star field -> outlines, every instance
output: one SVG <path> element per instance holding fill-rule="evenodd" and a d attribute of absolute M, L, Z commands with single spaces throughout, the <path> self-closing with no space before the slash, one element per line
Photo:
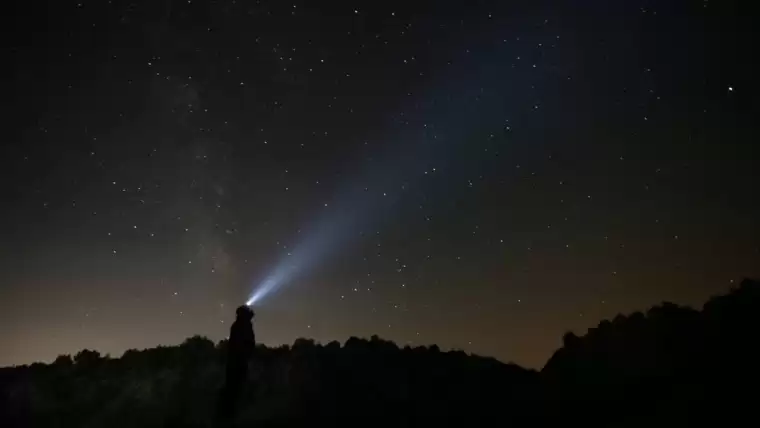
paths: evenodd
<path fill-rule="evenodd" d="M 756 191 L 757 128 L 750 106 L 756 80 L 749 45 L 751 21 L 734 2 L 683 1 L 583 2 L 307 2 L 182 0 L 157 2 L 69 1 L 18 5 L 16 25 L 3 51 L 14 72 L 6 83 L 11 92 L 3 150 L 3 220 L 0 229 L 0 365 L 21 364 L 91 347 L 118 356 L 126 349 L 178 343 L 195 333 L 224 339 L 237 306 L 282 261 L 308 259 L 298 276 L 272 293 L 257 309 L 256 337 L 268 345 L 291 343 L 300 336 L 325 341 L 376 334 L 401 344 L 439 344 L 540 368 L 568 330 L 582 331 L 618 313 L 644 309 L 663 300 L 698 305 L 746 276 L 760 275 L 760 235 Z"/>

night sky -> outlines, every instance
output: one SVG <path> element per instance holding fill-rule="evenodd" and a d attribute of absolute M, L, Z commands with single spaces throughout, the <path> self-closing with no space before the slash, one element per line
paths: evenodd
<path fill-rule="evenodd" d="M 758 72 L 752 37 L 755 18 L 734 1 L 354 1 L 67 1 L 18 2 L 3 44 L 5 65 L 2 159 L 2 218 L 0 224 L 0 366 L 49 360 L 88 347 L 117 357 L 126 349 L 176 344 L 197 333 L 218 341 L 226 336 L 235 311 L 266 278 L 281 276 L 276 287 L 255 305 L 257 340 L 275 346 L 306 336 L 322 342 L 376 334 L 402 345 L 438 344 L 539 368 L 559 345 L 564 331 L 584 332 L 602 319 L 647 308 L 664 300 L 699 306 L 711 295 L 723 293 L 746 276 L 760 276 L 757 123 L 752 110 Z"/>

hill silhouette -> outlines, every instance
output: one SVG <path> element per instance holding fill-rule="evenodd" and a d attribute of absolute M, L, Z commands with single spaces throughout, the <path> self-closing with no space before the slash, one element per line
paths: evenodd
<path fill-rule="evenodd" d="M 760 349 L 756 332 L 760 317 L 760 282 L 745 279 L 739 288 L 708 301 L 701 311 L 668 303 L 601 323 L 581 337 L 567 332 L 560 347 L 540 372 L 459 351 L 442 352 L 436 347 L 400 347 L 376 336 L 321 345 L 307 339 L 297 339 L 293 345 L 274 348 L 258 347 L 250 382 L 234 426 L 542 426 L 552 424 L 610 427 L 703 425 L 711 420 L 724 426 L 743 419 L 751 409 L 741 404 L 741 397 L 749 399 L 758 379 L 757 363 Z M 223 382 L 225 341 L 217 344 L 196 335 L 178 346 L 126 351 L 121 358 L 109 358 L 89 350 L 59 357 L 52 363 L 0 369 L 0 427 L 214 427 L 214 404 Z"/>

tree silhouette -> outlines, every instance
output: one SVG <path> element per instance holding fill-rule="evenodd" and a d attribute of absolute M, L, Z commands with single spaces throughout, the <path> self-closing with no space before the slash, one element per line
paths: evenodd
<path fill-rule="evenodd" d="M 743 407 L 729 409 L 714 404 L 754 388 L 759 378 L 757 364 L 760 354 L 756 330 L 760 316 L 760 282 L 747 280 L 727 294 L 710 299 L 700 311 L 666 302 L 646 310 L 605 320 L 581 335 L 569 331 L 562 337 L 563 346 L 554 353 L 540 373 L 459 351 L 442 352 L 437 346 L 400 347 L 375 335 L 368 339 L 351 337 L 342 345 L 335 341 L 322 346 L 311 339 L 299 338 L 291 345 L 274 348 L 258 345 L 252 375 L 257 387 L 246 393 L 245 405 L 234 424 L 274 426 L 423 426 L 536 425 L 630 426 L 653 425 L 692 426 L 714 418 L 723 427 L 746 417 Z M 0 369 L 0 427 L 121 427 L 212 426 L 211 408 L 223 379 L 226 341 L 216 343 L 196 335 L 178 345 L 126 351 L 121 358 L 110 358 L 90 349 L 59 357 L 52 363 Z"/>

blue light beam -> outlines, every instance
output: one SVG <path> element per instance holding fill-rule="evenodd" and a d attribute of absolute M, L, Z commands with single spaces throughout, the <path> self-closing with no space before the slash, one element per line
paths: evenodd
<path fill-rule="evenodd" d="M 247 301 L 247 305 L 257 305 L 286 284 L 291 283 L 320 263 L 325 261 L 356 238 L 359 231 L 370 226 L 390 214 L 389 209 L 402 192 L 397 190 L 411 178 L 413 183 L 423 177 L 427 162 L 435 158 L 435 165 L 442 167 L 451 162 L 463 163 L 475 161 L 455 156 L 456 149 L 466 144 L 468 137 L 478 130 L 503 126 L 503 118 L 513 112 L 507 112 L 507 105 L 524 104 L 528 94 L 524 88 L 505 77 L 512 67 L 506 62 L 494 63 L 491 46 L 484 46 L 482 57 L 486 59 L 477 70 L 463 66 L 452 68 L 437 90 L 409 105 L 407 111 L 414 111 L 422 122 L 445 123 L 448 132 L 436 131 L 437 138 L 431 142 L 430 129 L 411 131 L 406 127 L 397 139 L 390 134 L 386 140 L 394 148 L 387 150 L 384 160 L 373 162 L 364 168 L 364 172 L 343 191 L 336 194 L 335 203 L 329 205 L 314 222 L 312 228 L 302 228 L 310 231 L 288 256 L 283 259 L 263 280 L 255 286 Z M 384 196 L 378 189 L 389 189 L 391 196 Z M 477 97 L 476 108 L 468 108 Z M 484 92 L 484 85 L 490 85 L 490 92 Z M 369 187 L 374 192 L 366 192 L 364 187 Z"/>

